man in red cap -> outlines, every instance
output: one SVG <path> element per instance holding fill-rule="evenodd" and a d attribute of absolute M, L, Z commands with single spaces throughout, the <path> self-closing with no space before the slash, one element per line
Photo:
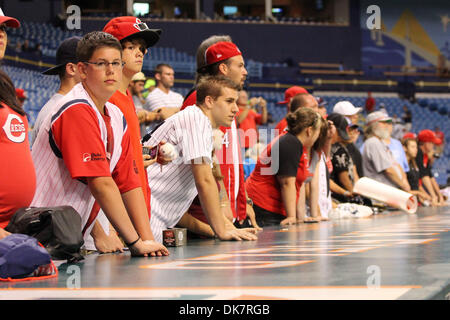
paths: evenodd
<path fill-rule="evenodd" d="M 148 217 L 140 217 L 140 223 L 136 227 L 139 233 L 144 233 L 146 240 L 153 240 L 154 238 L 149 225 L 149 218 L 151 214 L 150 202 L 151 192 L 148 184 L 147 173 L 144 166 L 155 162 L 147 155 L 143 156 L 141 143 L 140 126 L 133 100 L 128 88 L 133 76 L 142 70 L 144 56 L 147 52 L 148 48 L 154 45 L 160 40 L 161 29 L 150 29 L 146 23 L 142 23 L 140 19 L 131 16 L 115 17 L 107 23 L 103 29 L 103 31 L 112 35 L 119 40 L 123 48 L 122 57 L 122 61 L 125 63 L 122 70 L 122 79 L 119 88 L 108 101 L 118 107 L 124 115 L 130 132 L 130 139 L 133 150 L 133 160 L 135 164 L 139 175 L 148 213 Z M 98 228 L 97 232 L 102 233 L 101 228 Z M 144 164 L 144 157 L 146 161 Z"/>
<path fill-rule="evenodd" d="M 21 88 L 16 88 L 16 95 L 21 107 L 23 107 L 24 104 L 27 97 L 25 90 Z"/>
<path fill-rule="evenodd" d="M 220 127 L 219 129 L 224 133 L 222 149 L 216 153 L 220 163 L 220 170 L 222 177 L 215 176 L 220 186 L 220 192 L 224 215 L 230 220 L 234 220 L 237 227 L 249 226 L 245 223 L 247 216 L 254 227 L 259 228 L 254 217 L 254 213 L 251 200 L 248 197 L 245 189 L 244 172 L 241 153 L 241 146 L 239 146 L 237 127 L 235 118 L 229 127 Z M 196 83 L 205 76 L 218 75 L 223 75 L 230 79 L 242 88 L 247 77 L 247 72 L 242 54 L 238 47 L 232 42 L 231 37 L 224 35 L 214 35 L 204 40 L 197 49 L 197 66 Z M 196 103 L 196 90 L 195 86 L 186 97 L 181 110 Z M 194 200 L 194 203 L 189 210 L 191 214 L 205 222 L 204 215 L 200 207 L 194 204 L 199 202 Z"/>
<path fill-rule="evenodd" d="M 287 109 L 287 113 L 291 112 L 291 103 L 293 98 L 298 95 L 303 94 L 301 95 L 308 94 L 309 94 L 307 90 L 302 87 L 298 86 L 292 86 L 285 91 L 285 97 L 283 101 L 278 102 L 278 104 L 286 104 Z M 287 127 L 287 123 L 285 118 L 283 118 L 276 126 L 275 128 L 276 135 L 278 135 L 282 133 L 285 129 Z M 316 103 L 317 105 L 317 100 Z"/>
<path fill-rule="evenodd" d="M 438 184 L 432 173 L 432 164 L 434 161 L 435 145 L 439 145 L 442 141 L 436 137 L 435 133 L 431 130 L 426 129 L 419 132 L 417 136 L 419 146 L 416 158 L 416 162 L 422 174 L 422 183 L 425 187 L 427 191 L 430 195 L 432 199 L 432 205 L 445 205 L 445 200 L 441 192 Z"/>

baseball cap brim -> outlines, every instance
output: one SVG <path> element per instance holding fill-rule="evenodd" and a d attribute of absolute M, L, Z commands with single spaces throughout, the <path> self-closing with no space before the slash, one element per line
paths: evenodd
<path fill-rule="evenodd" d="M 17 19 L 10 17 L 4 16 L 0 16 L 0 24 L 4 24 L 8 27 L 14 28 L 18 28 L 20 27 L 20 23 Z"/>
<path fill-rule="evenodd" d="M 352 116 L 358 114 L 362 109 L 361 107 L 358 107 L 354 108 L 354 110 L 348 114 L 345 115 L 347 116 Z"/>
<path fill-rule="evenodd" d="M 345 140 L 350 140 L 350 136 L 349 138 L 348 134 L 346 130 L 339 129 L 341 128 L 336 128 L 337 131 L 340 137 Z"/>
<path fill-rule="evenodd" d="M 145 29 L 147 30 L 140 31 L 122 39 L 121 40 L 121 41 L 128 40 L 132 40 L 136 38 L 140 38 L 144 40 L 146 43 L 147 48 L 151 47 L 157 43 L 159 41 L 162 30 L 160 29 Z"/>
<path fill-rule="evenodd" d="M 66 64 L 62 64 L 48 69 L 42 72 L 42 74 L 47 75 L 57 75 L 59 74 L 61 69 L 65 67 Z"/>

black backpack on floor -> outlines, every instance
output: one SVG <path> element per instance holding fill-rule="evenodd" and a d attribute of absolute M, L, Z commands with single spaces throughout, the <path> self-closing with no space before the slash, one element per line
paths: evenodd
<path fill-rule="evenodd" d="M 47 250 L 53 259 L 58 260 L 68 260 L 68 262 L 75 262 L 83 259 L 80 250 L 84 242 L 81 230 L 81 218 L 77 211 L 71 206 L 61 206 L 57 207 L 39 207 L 21 208 L 14 214 L 5 230 L 12 233 L 19 233 L 28 235 L 37 239 Z"/>

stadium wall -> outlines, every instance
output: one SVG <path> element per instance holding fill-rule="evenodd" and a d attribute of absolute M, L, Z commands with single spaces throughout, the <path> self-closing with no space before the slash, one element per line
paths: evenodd
<path fill-rule="evenodd" d="M 285 62 L 290 59 L 296 64 L 300 62 L 342 63 L 348 68 L 361 69 L 361 37 L 359 0 L 351 0 L 350 5 L 350 26 L 303 26 L 283 24 L 267 24 L 247 23 L 193 22 L 165 21 L 157 20 L 149 22 L 149 27 L 164 29 L 158 47 L 172 47 L 179 51 L 195 54 L 196 49 L 202 40 L 214 34 L 229 34 L 242 50 L 247 58 L 262 62 Z M 84 32 L 102 29 L 108 20 L 90 19 L 83 19 L 81 25 Z"/>

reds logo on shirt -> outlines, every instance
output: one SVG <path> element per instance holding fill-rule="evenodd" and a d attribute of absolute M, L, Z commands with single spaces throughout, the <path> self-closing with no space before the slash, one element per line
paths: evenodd
<path fill-rule="evenodd" d="M 3 127 L 3 129 L 8 139 L 16 143 L 20 143 L 24 141 L 26 137 L 26 132 L 25 125 L 22 119 L 18 116 L 14 114 L 9 114 Z"/>

